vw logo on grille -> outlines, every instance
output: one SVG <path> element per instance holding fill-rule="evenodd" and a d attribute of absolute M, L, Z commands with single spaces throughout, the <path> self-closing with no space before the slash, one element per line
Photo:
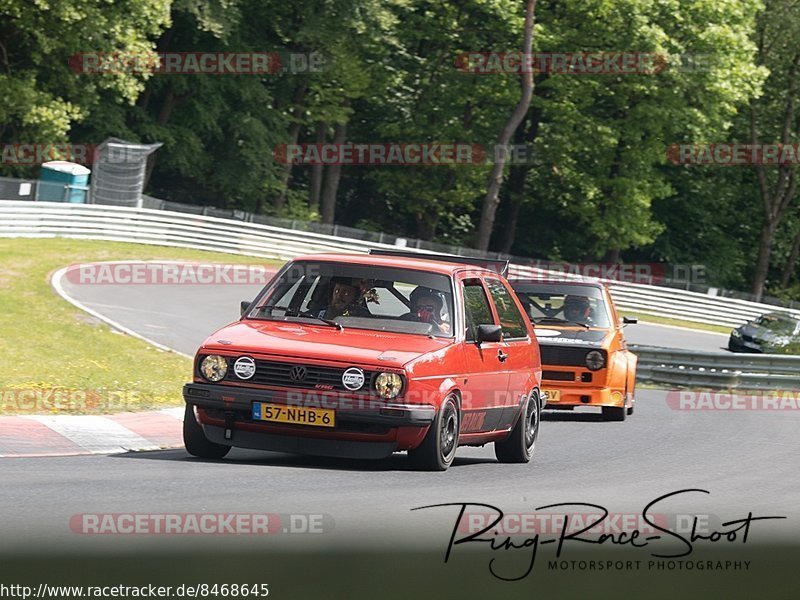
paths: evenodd
<path fill-rule="evenodd" d="M 305 380 L 307 373 L 307 369 L 303 366 L 295 366 L 290 369 L 289 375 L 291 380 L 297 382 L 301 382 Z"/>

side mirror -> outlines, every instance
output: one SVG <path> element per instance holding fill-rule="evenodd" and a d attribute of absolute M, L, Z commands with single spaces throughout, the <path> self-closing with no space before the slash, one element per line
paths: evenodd
<path fill-rule="evenodd" d="M 638 322 L 638 318 L 623 316 L 623 325 L 632 324 L 637 324 Z"/>
<path fill-rule="evenodd" d="M 488 324 L 483 324 L 478 326 L 476 334 L 476 341 L 478 345 L 484 342 L 500 342 L 502 339 L 502 329 L 500 325 Z"/>
<path fill-rule="evenodd" d="M 240 302 L 240 315 L 243 316 L 246 312 L 252 302 L 253 301 L 246 300 Z"/>

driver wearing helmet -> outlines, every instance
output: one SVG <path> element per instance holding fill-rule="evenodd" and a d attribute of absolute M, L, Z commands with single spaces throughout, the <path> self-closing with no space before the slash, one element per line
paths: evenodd
<path fill-rule="evenodd" d="M 586 325 L 592 325 L 591 311 L 592 312 L 590 301 L 584 296 L 577 296 L 569 295 L 565 297 L 563 308 L 563 313 L 566 320 L 575 322 Z"/>
<path fill-rule="evenodd" d="M 443 322 L 442 315 L 442 310 L 444 303 L 441 293 L 426 287 L 420 286 L 413 290 L 410 296 L 410 307 L 411 311 L 402 317 L 405 320 L 409 320 L 430 323 L 434 326 L 434 330 L 444 332 L 449 328 L 447 324 Z"/>

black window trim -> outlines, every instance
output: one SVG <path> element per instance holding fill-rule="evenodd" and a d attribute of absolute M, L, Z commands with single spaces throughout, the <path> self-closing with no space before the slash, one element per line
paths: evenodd
<path fill-rule="evenodd" d="M 503 333 L 503 341 L 508 342 L 530 341 L 530 336 L 527 325 L 530 321 L 519 309 L 514 302 L 516 294 L 510 286 L 505 285 L 501 279 L 491 276 L 486 276 L 483 281 L 488 291 L 488 280 L 495 281 L 509 294 L 512 304 L 512 305 L 522 319 L 523 326 L 525 331 L 525 336 L 517 337 L 507 337 Z M 497 316 L 499 321 L 500 316 L 499 312 L 489 289 L 488 297 Z M 502 322 L 499 323 L 502 328 Z"/>

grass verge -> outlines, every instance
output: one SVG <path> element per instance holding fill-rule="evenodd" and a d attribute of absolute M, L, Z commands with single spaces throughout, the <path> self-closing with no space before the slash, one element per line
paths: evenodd
<path fill-rule="evenodd" d="M 182 405 L 181 386 L 191 378 L 191 361 L 183 356 L 159 350 L 139 340 L 118 333 L 61 299 L 50 286 L 50 276 L 57 269 L 75 263 L 110 260 L 182 260 L 212 263 L 263 264 L 270 262 L 258 258 L 159 246 L 86 240 L 0 238 L 0 356 L 4 359 L 0 371 L 0 414 L 96 414 L 169 407 Z"/>
<path fill-rule="evenodd" d="M 707 331 L 729 335 L 731 327 L 701 323 L 693 321 L 662 317 L 645 313 L 637 313 L 618 309 L 619 313 L 630 317 L 636 317 L 642 322 L 666 325 L 676 326 L 703 331 Z"/>

